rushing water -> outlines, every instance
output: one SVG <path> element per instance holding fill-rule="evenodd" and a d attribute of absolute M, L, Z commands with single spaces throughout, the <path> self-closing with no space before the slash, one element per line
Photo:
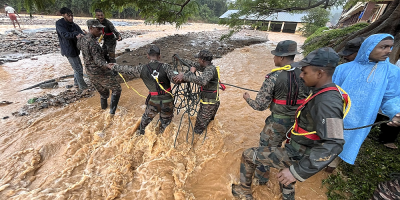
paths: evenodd
<path fill-rule="evenodd" d="M 259 134 L 270 111 L 253 111 L 242 98 L 243 90 L 229 87 L 221 93 L 221 105 L 214 121 L 208 127 L 207 136 L 203 143 L 203 137 L 195 137 L 193 146 L 186 142 L 186 120 L 179 135 L 176 148 L 173 147 L 180 117 L 176 116 L 163 135 L 157 135 L 156 119 L 149 125 L 144 136 L 138 136 L 134 134 L 145 108 L 144 99 L 122 85 L 123 91 L 115 117 L 110 120 L 107 112 L 100 109 L 99 95 L 79 101 L 61 108 L 50 108 L 36 115 L 0 120 L 0 199 L 177 199 L 232 199 L 231 184 L 238 182 L 240 156 L 243 150 L 258 144 Z M 57 55 L 50 55 L 35 61 L 29 61 L 44 67 L 38 68 L 47 72 L 36 70 L 27 62 L 19 66 L 22 71 L 18 71 L 14 62 L 0 68 L 1 100 L 15 101 L 11 105 L 0 107 L 0 114 L 5 115 L 24 104 L 29 97 L 45 93 L 39 89 L 32 90 L 28 93 L 15 93 L 15 87 L 22 88 L 31 85 L 25 83 L 41 80 L 71 72 L 65 58 Z M 223 82 L 258 90 L 266 75 L 274 66 L 270 50 L 274 43 L 269 42 L 238 49 L 213 62 L 221 68 L 221 78 Z M 327 176 L 323 171 L 305 182 L 296 184 L 296 199 L 326 199 L 325 190 L 321 188 L 321 180 Z M 275 176 L 278 171 L 273 169 L 270 182 L 267 186 L 253 186 L 253 193 L 256 199 L 282 199 Z M 147 92 L 142 80 L 131 80 L 129 84 L 143 94 Z M 251 97 L 255 98 L 256 93 L 250 92 Z M 30 70 L 29 77 L 24 70 Z M 292 37 L 288 34 L 283 36 Z"/>

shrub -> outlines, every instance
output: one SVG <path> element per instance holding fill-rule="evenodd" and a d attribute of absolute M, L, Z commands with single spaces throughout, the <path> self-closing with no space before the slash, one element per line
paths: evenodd
<path fill-rule="evenodd" d="M 318 33 L 319 29 L 312 35 L 308 38 L 307 39 L 302 47 L 303 51 L 304 49 L 303 54 L 306 55 L 312 51 L 319 48 L 327 46 L 331 47 L 339 43 L 342 39 L 344 37 L 369 25 L 368 23 L 357 23 L 357 24 L 344 28 L 330 30 L 328 31 L 322 31 Z"/>

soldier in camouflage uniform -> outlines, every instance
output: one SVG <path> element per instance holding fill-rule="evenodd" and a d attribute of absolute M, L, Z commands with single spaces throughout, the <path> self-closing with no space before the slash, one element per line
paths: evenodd
<path fill-rule="evenodd" d="M 121 34 L 117 31 L 112 22 L 107 19 L 104 18 L 104 15 L 102 10 L 100 9 L 96 9 L 95 12 L 96 19 L 104 26 L 103 31 L 103 36 L 104 42 L 102 47 L 106 60 L 110 62 L 111 63 L 116 63 L 115 56 L 116 41 L 121 41 L 122 39 Z"/>
<path fill-rule="evenodd" d="M 191 82 L 197 84 L 201 86 L 200 101 L 200 106 L 199 111 L 197 115 L 196 122 L 194 129 L 195 133 L 201 135 L 212 119 L 213 121 L 216 114 L 220 104 L 218 89 L 219 89 L 219 73 L 216 67 L 212 63 L 213 56 L 211 52 L 207 50 L 202 50 L 194 57 L 198 58 L 198 62 L 194 62 L 185 59 L 184 61 L 188 63 L 192 66 L 189 71 L 183 74 L 181 72 L 177 77 L 176 75 L 175 81 L 178 82 L 184 81 L 185 82 Z M 197 76 L 195 74 L 196 70 L 202 72 L 201 75 Z"/>
<path fill-rule="evenodd" d="M 290 40 L 286 40 L 278 43 L 276 49 L 270 52 L 274 55 L 274 63 L 278 68 L 274 69 L 271 73 L 267 74 L 262 86 L 257 95 L 255 100 L 252 100 L 247 92 L 242 96 L 253 109 L 261 111 L 265 110 L 270 107 L 271 115 L 266 119 L 266 123 L 260 134 L 260 146 L 266 146 L 279 147 L 286 138 L 286 133 L 294 123 L 294 115 L 297 108 L 305 99 L 309 95 L 309 90 L 300 79 L 301 69 L 293 66 L 292 65 L 295 55 L 298 54 L 297 49 L 297 42 Z"/>
<path fill-rule="evenodd" d="M 150 123 L 157 114 L 160 113 L 160 118 L 161 124 L 159 132 L 163 133 L 165 129 L 170 123 L 173 117 L 174 102 L 173 101 L 174 99 L 171 93 L 171 81 L 176 74 L 173 71 L 171 66 L 165 63 L 160 63 L 160 49 L 156 45 L 152 45 L 149 50 L 147 56 L 150 61 L 148 64 L 140 65 L 134 67 L 128 66 L 124 66 L 114 65 L 111 69 L 115 71 L 125 73 L 135 77 L 140 77 L 143 81 L 149 90 L 149 94 L 146 103 L 147 106 L 145 112 L 142 117 L 138 134 L 144 135 L 146 126 Z M 162 87 L 161 89 L 160 84 Z"/>
<path fill-rule="evenodd" d="M 400 178 L 396 178 L 393 180 L 389 181 L 380 183 L 374 192 L 372 200 L 396 200 L 400 199 Z"/>
<path fill-rule="evenodd" d="M 112 90 L 111 100 L 110 107 L 110 114 L 114 115 L 120 98 L 121 92 L 121 87 L 114 76 L 111 74 L 111 70 L 108 68 L 112 65 L 106 63 L 102 49 L 99 44 L 96 38 L 98 38 L 101 34 L 103 26 L 98 21 L 93 19 L 87 21 L 87 25 L 89 29 L 89 33 L 83 37 L 78 40 L 77 46 L 82 52 L 83 57 L 87 73 L 91 82 L 100 94 L 101 98 L 101 108 L 106 109 L 108 105 L 107 100 L 110 94 L 109 90 Z"/>
<path fill-rule="evenodd" d="M 343 98 L 336 86 L 332 81 L 332 75 L 339 61 L 339 57 L 333 49 L 325 47 L 312 52 L 298 64 L 303 67 L 300 76 L 304 81 L 306 86 L 313 87 L 312 95 L 300 105 L 296 113 L 295 124 L 291 133 L 291 138 L 290 143 L 285 144 L 285 148 L 268 146 L 264 147 L 256 147 L 245 150 L 243 153 L 240 166 L 240 184 L 232 184 L 232 193 L 235 197 L 244 198 L 248 200 L 253 199 L 251 191 L 252 178 L 255 173 L 268 180 L 270 167 L 281 169 L 277 176 L 282 192 L 282 199 L 295 200 L 294 182 L 299 181 L 304 181 L 318 172 L 328 165 L 342 151 L 344 143 L 343 134 Z M 258 171 L 256 167 L 262 165 L 264 166 L 265 171 Z"/>
<path fill-rule="evenodd" d="M 247 92 L 242 96 L 253 109 L 261 111 L 265 110 L 270 106 L 271 114 L 265 121 L 265 125 L 260 134 L 260 146 L 280 147 L 282 143 L 286 138 L 286 134 L 293 125 L 295 112 L 298 107 L 305 99 L 309 95 L 309 90 L 300 79 L 301 69 L 292 66 L 293 61 L 296 54 L 300 54 L 297 51 L 297 42 L 290 40 L 286 40 L 278 43 L 276 49 L 270 52 L 274 55 L 274 60 L 275 66 L 280 67 L 275 69 L 271 73 L 267 74 L 262 86 L 257 95 L 256 99 L 252 100 Z M 255 176 L 255 182 L 260 185 L 263 185 L 269 180 L 262 177 Z M 262 171 L 266 171 L 261 164 L 257 170 Z"/>

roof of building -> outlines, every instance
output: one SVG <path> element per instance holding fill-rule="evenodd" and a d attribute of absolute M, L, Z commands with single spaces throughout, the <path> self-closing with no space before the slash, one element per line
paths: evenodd
<path fill-rule="evenodd" d="M 307 15 L 307 13 L 293 13 L 281 12 L 277 12 L 279 13 L 275 13 L 268 16 L 262 15 L 259 16 L 254 14 L 246 16 L 241 16 L 240 19 L 252 20 L 269 21 L 289 22 L 302 22 L 301 18 Z M 240 11 L 238 10 L 229 10 L 219 17 L 220 19 L 224 19 L 229 18 L 230 15 L 236 13 Z"/>

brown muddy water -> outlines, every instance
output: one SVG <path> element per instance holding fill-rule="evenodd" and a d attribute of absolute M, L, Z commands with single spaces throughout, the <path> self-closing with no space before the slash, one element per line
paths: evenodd
<path fill-rule="evenodd" d="M 231 192 L 231 183 L 238 183 L 240 155 L 244 149 L 258 145 L 259 134 L 270 111 L 261 112 L 252 110 L 242 98 L 243 90 L 229 87 L 221 95 L 221 105 L 214 121 L 208 126 L 206 138 L 195 138 L 193 146 L 186 142 L 185 122 L 179 135 L 176 148 L 173 147 L 180 116 L 176 116 L 163 135 L 156 135 L 156 119 L 149 125 L 144 136 L 138 136 L 134 134 L 145 108 L 144 99 L 122 85 L 123 91 L 116 115 L 110 121 L 107 111 L 100 110 L 99 95 L 73 103 L 61 108 L 50 108 L 34 115 L 0 120 L 0 199 L 159 199 L 233 199 Z M 237 49 L 214 61 L 221 69 L 221 78 L 223 82 L 258 90 L 262 83 L 265 75 L 274 67 L 270 51 L 279 40 L 290 38 L 302 42 L 304 38 L 289 34 L 271 35 L 272 41 Z M 33 89 L 23 100 L 24 95 L 12 93 L 17 88 L 28 86 L 27 80 L 40 80 L 47 79 L 48 73 L 63 74 L 64 70 L 71 72 L 65 58 L 56 57 L 58 62 L 50 62 L 48 58 L 36 61 L 22 62 L 17 66 L 14 62 L 0 68 L 0 84 L 2 99 L 8 97 L 23 104 L 30 95 L 43 93 L 40 89 Z M 328 177 L 323 171 L 305 182 L 296 184 L 296 199 L 327 199 L 321 186 L 321 180 Z M 256 199 L 282 199 L 275 176 L 278 170 L 273 170 L 270 182 L 267 186 L 253 186 L 253 193 Z M 147 92 L 143 83 L 139 78 L 128 82 L 143 95 Z M 10 105 L 0 107 L 0 113 L 4 115 L 20 105 L 15 103 Z M 22 70 L 30 70 L 29 73 L 15 71 L 18 67 Z M 43 71 L 34 70 L 37 65 L 44 66 L 36 69 L 47 69 Z M 256 93 L 250 92 L 251 97 L 255 98 Z"/>

